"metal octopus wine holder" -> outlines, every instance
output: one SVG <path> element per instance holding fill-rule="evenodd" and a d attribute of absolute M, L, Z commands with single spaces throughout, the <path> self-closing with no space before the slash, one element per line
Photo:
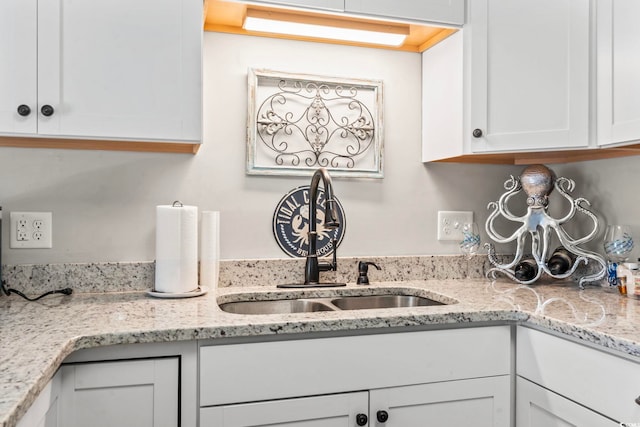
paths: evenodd
<path fill-rule="evenodd" d="M 579 279 L 579 285 L 582 289 L 586 283 L 599 281 L 606 276 L 607 264 L 604 258 L 598 254 L 579 247 L 595 238 L 599 228 L 598 217 L 587 208 L 591 204 L 584 198 L 574 198 L 569 194 L 574 190 L 575 184 L 573 180 L 562 177 L 556 178 L 555 173 L 543 165 L 533 165 L 526 167 L 518 178 L 511 177 L 503 184 L 506 191 L 497 201 L 489 203 L 488 208 L 492 210 L 486 222 L 486 231 L 489 237 L 497 243 L 517 242 L 516 252 L 512 261 L 502 264 L 498 261 L 493 243 L 485 243 L 488 253 L 489 261 L 493 266 L 487 273 L 487 277 L 495 278 L 497 273 L 501 273 L 521 284 L 530 284 L 536 282 L 544 273 L 556 279 L 564 279 L 574 274 L 581 263 L 588 264 L 590 260 L 599 264 L 599 268 L 595 273 L 587 274 Z M 577 257 L 569 270 L 561 274 L 552 274 L 548 266 L 548 261 L 552 231 L 556 235 L 561 244 Z M 531 239 L 531 254 L 537 266 L 536 274 L 532 279 L 524 281 L 516 278 L 514 268 L 523 258 L 527 234 Z M 585 215 L 593 222 L 592 231 L 582 238 L 574 239 L 563 229 L 563 225 L 572 219 L 577 213 Z M 554 218 L 548 214 L 549 196 L 554 189 L 571 204 L 566 215 L 560 218 Z M 522 216 L 513 215 L 508 207 L 509 200 L 522 191 L 526 194 L 527 212 Z M 506 237 L 497 232 L 494 226 L 495 219 L 501 218 L 521 224 L 514 233 Z"/>

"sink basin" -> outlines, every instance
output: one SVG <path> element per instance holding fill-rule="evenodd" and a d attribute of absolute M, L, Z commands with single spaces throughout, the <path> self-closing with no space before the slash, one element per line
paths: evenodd
<path fill-rule="evenodd" d="M 254 300 L 255 295 L 247 295 L 246 299 L 241 299 L 243 295 L 236 295 L 237 301 L 219 301 L 219 307 L 225 312 L 237 314 L 247 314 L 251 315 L 272 314 L 305 313 L 349 310 L 382 309 L 445 305 L 457 302 L 444 297 L 444 303 L 424 296 L 408 295 L 412 291 L 402 294 L 396 294 L 398 290 L 381 290 L 380 295 L 357 295 L 340 292 L 322 292 L 322 295 L 296 298 L 296 295 L 282 295 L 281 299 L 263 300 Z"/>
<path fill-rule="evenodd" d="M 292 300 L 274 300 L 252 301 L 243 301 L 223 303 L 219 307 L 226 312 L 240 314 L 273 314 L 296 313 L 301 313 L 325 311 L 334 311 L 333 308 L 319 301 L 315 301 L 306 299 L 294 299 Z"/>
<path fill-rule="evenodd" d="M 444 305 L 444 303 L 423 297 L 416 296 L 394 295 L 380 295 L 378 296 L 352 296 L 333 299 L 331 303 L 342 310 L 375 309 L 409 307 L 423 306 Z"/>

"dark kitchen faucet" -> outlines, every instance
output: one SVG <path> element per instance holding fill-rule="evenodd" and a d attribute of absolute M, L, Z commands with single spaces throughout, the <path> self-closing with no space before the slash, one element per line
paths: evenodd
<path fill-rule="evenodd" d="M 324 189 L 326 200 L 324 226 L 329 229 L 334 229 L 340 226 L 336 208 L 336 202 L 334 198 L 333 191 L 332 180 L 326 168 L 319 168 L 314 173 L 312 177 L 309 192 L 309 220 L 308 243 L 308 250 L 305 267 L 305 279 L 303 284 L 282 284 L 277 287 L 289 288 L 296 287 L 326 287 L 345 286 L 345 283 L 319 283 L 319 271 L 337 271 L 337 240 L 333 238 L 333 258 L 331 262 L 319 262 L 317 255 L 317 245 L 316 216 L 318 188 L 321 178 L 324 184 Z"/>

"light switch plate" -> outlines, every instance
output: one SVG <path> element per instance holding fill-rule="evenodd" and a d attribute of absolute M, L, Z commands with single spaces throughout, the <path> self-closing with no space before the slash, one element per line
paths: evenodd
<path fill-rule="evenodd" d="M 438 211 L 437 239 L 440 241 L 462 241 L 464 236 L 463 237 L 462 228 L 463 224 L 473 222 L 473 211 Z"/>

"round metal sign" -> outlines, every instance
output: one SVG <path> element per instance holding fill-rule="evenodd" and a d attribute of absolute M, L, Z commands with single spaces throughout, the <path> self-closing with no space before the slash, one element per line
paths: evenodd
<path fill-rule="evenodd" d="M 282 250 L 291 257 L 306 257 L 308 253 L 309 205 L 309 184 L 292 190 L 281 199 L 274 212 L 273 221 L 273 230 L 276 241 Z M 335 196 L 337 216 L 340 225 L 335 229 L 329 229 L 324 226 L 326 198 L 323 189 L 318 188 L 316 216 L 317 222 L 316 226 L 317 240 L 316 252 L 318 256 L 327 256 L 333 254 L 333 239 L 337 240 L 338 247 L 344 236 L 346 218 L 341 204 Z"/>

